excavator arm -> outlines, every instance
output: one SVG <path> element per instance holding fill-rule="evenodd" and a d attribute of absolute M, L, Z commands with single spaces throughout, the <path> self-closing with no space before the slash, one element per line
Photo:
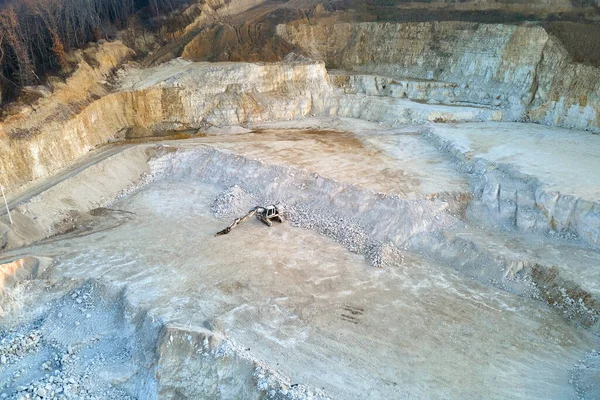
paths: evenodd
<path fill-rule="evenodd" d="M 255 215 L 257 211 L 256 207 L 255 209 L 251 210 L 249 213 L 242 217 L 236 219 L 226 228 L 221 231 L 217 232 L 215 236 L 219 236 L 227 234 L 239 224 L 245 221 Z"/>
<path fill-rule="evenodd" d="M 271 219 L 281 223 L 283 220 L 281 216 L 281 207 L 277 205 L 270 205 L 272 206 L 263 207 L 257 206 L 244 216 L 236 219 L 228 227 L 217 233 L 215 236 L 219 236 L 227 234 L 239 224 L 245 221 L 255 215 L 262 222 L 266 225 L 270 227 L 273 225 Z"/>

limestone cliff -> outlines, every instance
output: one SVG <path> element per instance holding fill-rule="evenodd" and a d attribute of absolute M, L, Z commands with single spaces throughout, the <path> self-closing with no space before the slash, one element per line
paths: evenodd
<path fill-rule="evenodd" d="M 517 25 L 482 24 L 458 22 L 411 23 L 339 23 L 282 24 L 277 27 L 277 34 L 317 60 L 324 60 L 329 67 L 360 73 L 375 74 L 401 81 L 425 80 L 445 90 L 430 91 L 427 98 L 418 100 L 448 104 L 471 104 L 502 109 L 506 120 L 519 121 L 523 120 L 600 132 L 600 121 L 598 117 L 598 102 L 600 83 L 600 69 L 573 62 L 565 48 L 542 27 L 534 24 Z"/>
<path fill-rule="evenodd" d="M 600 132 L 600 68 L 585 65 L 573 62 L 564 48 L 552 37 L 547 43 L 543 53 L 543 57 L 538 69 L 535 95 L 529 111 L 531 121 L 552 125 L 588 130 L 595 132 Z"/>
<path fill-rule="evenodd" d="M 546 15 L 553 13 L 566 12 L 581 12 L 585 11 L 592 12 L 600 5 L 600 1 L 596 0 L 497 0 L 435 0 L 431 1 L 423 0 L 419 1 L 409 0 L 392 0 L 385 2 L 383 6 L 393 7 L 405 10 L 417 9 L 438 10 L 473 11 L 490 11 L 492 10 L 525 14 Z"/>
<path fill-rule="evenodd" d="M 238 125 L 250 122 L 299 118 L 323 109 L 324 99 L 323 93 L 329 89 L 329 83 L 327 73 L 322 63 L 266 64 L 262 65 L 241 63 L 217 64 L 202 64 L 177 61 L 169 64 L 142 72 L 136 71 L 126 78 L 124 89 L 103 97 L 83 107 L 80 112 L 65 120 L 49 121 L 26 138 L 7 135 L 0 137 L 0 173 L 5 187 L 12 191 L 29 182 L 52 175 L 59 169 L 72 163 L 96 147 L 123 136 L 128 128 L 139 127 L 155 131 L 193 129 L 214 125 Z M 3 125 L 4 130 L 17 129 L 21 123 Z"/>
<path fill-rule="evenodd" d="M 359 24 L 343 23 L 312 25 L 278 25 L 278 34 L 294 45 L 301 47 L 313 58 L 324 60 L 328 66 L 345 70 L 382 75 L 398 79 L 408 78 L 457 83 L 456 87 L 447 94 L 431 99 L 438 102 L 469 103 L 507 109 L 507 118 L 517 120 L 523 118 L 527 106 L 531 100 L 530 89 L 533 83 L 536 66 L 539 62 L 548 37 L 543 28 L 536 26 L 491 25 L 457 22 L 441 22 L 437 23 L 363 23 Z"/>
<path fill-rule="evenodd" d="M 232 59 L 243 55 L 248 59 L 278 59 L 289 50 L 297 49 L 319 62 L 304 62 L 267 64 L 221 63 L 217 64 L 191 63 L 180 59 L 148 69 L 130 69 L 119 88 L 109 85 L 111 75 L 133 52 L 119 41 L 94 46 L 79 53 L 80 67 L 67 82 L 55 85 L 53 95 L 0 123 L 0 171 L 3 184 L 12 191 L 34 180 L 46 177 L 77 160 L 93 148 L 122 137 L 132 128 L 143 132 L 196 129 L 214 125 L 238 125 L 261 121 L 291 119 L 318 113 L 353 117 L 396 124 L 427 121 L 450 122 L 495 120 L 530 121 L 600 132 L 600 69 L 574 62 L 562 44 L 538 24 L 505 25 L 454 21 L 440 22 L 340 22 L 347 14 L 326 11 L 324 7 L 335 8 L 335 2 L 287 2 L 283 4 L 253 0 L 235 1 L 216 0 L 196 4 L 186 11 L 191 22 L 145 65 L 171 58 L 175 48 L 194 61 Z M 427 2 L 430 8 L 492 6 L 489 2 L 440 2 Z M 424 2 L 390 2 L 390 8 L 419 8 Z M 556 7 L 568 6 L 561 0 L 555 0 Z M 281 19 L 295 22 L 276 25 Z M 330 67 L 333 86 L 325 66 Z M 292 8 L 296 4 L 311 10 Z M 508 2 L 520 6 L 526 2 Z"/>

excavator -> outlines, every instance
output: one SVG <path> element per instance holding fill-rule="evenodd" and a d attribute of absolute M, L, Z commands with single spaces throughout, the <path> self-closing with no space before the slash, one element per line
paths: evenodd
<path fill-rule="evenodd" d="M 280 223 L 284 221 L 282 217 L 283 211 L 281 205 L 268 205 L 270 206 L 262 207 L 258 206 L 249 211 L 247 214 L 242 217 L 236 219 L 226 228 L 218 232 L 217 232 L 215 236 L 219 236 L 227 234 L 239 224 L 247 220 L 255 215 L 259 220 L 271 228 L 273 220 Z"/>

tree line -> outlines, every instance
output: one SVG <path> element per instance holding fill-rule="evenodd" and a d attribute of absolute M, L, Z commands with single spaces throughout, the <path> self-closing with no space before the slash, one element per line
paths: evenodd
<path fill-rule="evenodd" d="M 118 29 L 123 29 L 134 14 L 142 15 L 148 20 L 187 2 L 186 0 L 0 0 L 0 50 L 2 99 L 9 99 L 17 95 L 22 87 L 42 83 L 42 78 L 48 73 L 59 73 L 68 69 L 67 52 L 72 49 L 79 48 L 92 41 L 112 38 Z"/>

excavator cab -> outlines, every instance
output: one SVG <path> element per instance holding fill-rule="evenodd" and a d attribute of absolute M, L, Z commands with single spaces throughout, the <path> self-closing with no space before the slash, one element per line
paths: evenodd
<path fill-rule="evenodd" d="M 268 205 L 265 209 L 265 217 L 269 219 L 275 217 L 278 213 L 278 212 L 277 208 L 273 205 L 269 206 Z"/>

